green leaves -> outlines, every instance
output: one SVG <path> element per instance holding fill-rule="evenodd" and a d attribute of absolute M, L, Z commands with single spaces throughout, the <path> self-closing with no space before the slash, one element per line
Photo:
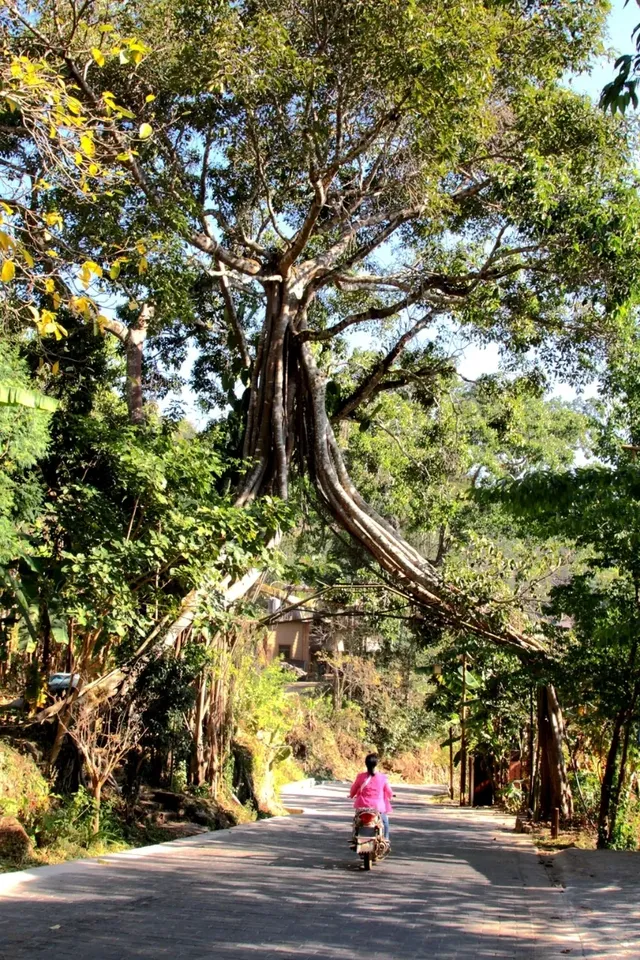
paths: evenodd
<path fill-rule="evenodd" d="M 31 409 L 49 412 L 55 412 L 60 403 L 54 398 L 50 397 L 38 392 L 17 387 L 6 386 L 0 383 L 0 406 L 16 407 L 19 406 Z"/>

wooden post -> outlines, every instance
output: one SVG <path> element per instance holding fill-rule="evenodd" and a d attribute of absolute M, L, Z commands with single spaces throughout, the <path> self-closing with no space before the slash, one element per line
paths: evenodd
<path fill-rule="evenodd" d="M 553 816 L 551 830 L 551 839 L 557 839 L 559 833 L 560 811 L 559 807 L 555 807 L 553 811 Z"/>
<path fill-rule="evenodd" d="M 461 720 L 461 737 L 460 760 L 460 806 L 464 806 L 466 802 L 466 792 L 467 785 L 466 780 L 467 768 L 466 728 L 466 652 L 462 658 L 462 691 L 460 716 Z"/>
<path fill-rule="evenodd" d="M 474 756 L 472 753 L 469 757 L 468 788 L 468 805 L 472 807 L 474 806 L 474 792 L 475 788 L 474 765 Z"/>
<path fill-rule="evenodd" d="M 449 791 L 450 799 L 453 800 L 454 796 L 454 774 L 453 751 L 453 728 L 451 725 L 449 728 Z"/>

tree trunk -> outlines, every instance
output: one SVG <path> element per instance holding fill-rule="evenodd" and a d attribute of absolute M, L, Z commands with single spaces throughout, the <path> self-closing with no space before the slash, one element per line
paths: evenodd
<path fill-rule="evenodd" d="M 204 670 L 200 676 L 196 702 L 193 730 L 193 743 L 190 776 L 191 783 L 195 786 L 200 786 L 205 780 L 204 733 L 203 725 L 207 692 L 208 672 Z"/>
<path fill-rule="evenodd" d="M 142 308 L 136 320 L 129 328 L 124 342 L 126 358 L 126 391 L 129 419 L 132 424 L 137 425 L 144 423 L 142 370 L 144 345 L 146 340 L 148 323 L 153 315 L 153 308 L 146 303 Z"/>
<path fill-rule="evenodd" d="M 540 786 L 536 819 L 550 820 L 554 809 L 558 808 L 563 819 L 570 819 L 573 814 L 573 801 L 568 781 L 563 749 L 564 745 L 564 722 L 554 688 L 551 684 L 538 688 L 538 733 L 540 753 Z"/>
<path fill-rule="evenodd" d="M 611 805 L 616 764 L 620 743 L 620 736 L 626 711 L 621 710 L 615 718 L 612 737 L 607 757 L 604 776 L 601 786 L 600 803 L 598 823 L 598 849 L 604 849 L 608 846 L 610 838 L 610 819 Z"/>
<path fill-rule="evenodd" d="M 611 798 L 609 822 L 607 842 L 610 846 L 615 834 L 621 796 L 626 776 L 627 763 L 632 721 L 627 710 L 626 721 L 624 727 L 624 731 L 621 754 L 618 772 L 617 782 Z"/>
<path fill-rule="evenodd" d="M 445 584 L 440 573 L 383 518 L 365 502 L 350 479 L 326 409 L 326 377 L 319 369 L 310 343 L 296 338 L 307 329 L 303 296 L 284 281 L 276 291 L 268 291 L 267 313 L 253 370 L 244 455 L 254 464 L 243 483 L 238 502 L 245 503 L 264 492 L 287 496 L 286 476 L 295 452 L 302 467 L 308 469 L 319 496 L 337 523 L 365 548 L 390 578 L 437 622 L 471 632 L 511 649 L 526 659 L 544 649 L 535 638 L 523 635 L 509 627 L 494 627 L 489 611 L 485 612 L 477 602 Z M 565 819 L 572 815 L 572 801 L 563 755 L 563 719 L 553 687 L 547 687 L 543 702 L 544 730 L 545 809 L 558 805 Z"/>
<path fill-rule="evenodd" d="M 41 622 L 43 626 L 43 639 L 41 677 L 44 693 L 46 694 L 48 687 L 51 657 L 51 637 L 52 633 L 51 626 L 51 622 L 46 604 L 43 603 L 41 607 Z"/>
<path fill-rule="evenodd" d="M 466 654 L 464 654 L 462 664 L 462 689 L 460 715 L 461 725 L 460 767 L 460 806 L 465 806 L 467 799 L 467 749 L 466 726 Z"/>
<path fill-rule="evenodd" d="M 266 493 L 287 498 L 289 473 L 293 463 L 308 471 L 322 501 L 337 523 L 368 551 L 381 568 L 434 622 L 477 634 L 528 659 L 545 649 L 534 637 L 526 636 L 511 627 L 493 624 L 490 609 L 445 583 L 440 572 L 417 551 L 391 525 L 365 502 L 349 478 L 326 408 L 326 378 L 316 363 L 313 345 L 300 336 L 307 331 L 306 311 L 315 294 L 314 282 L 321 284 L 323 266 L 319 260 L 312 272 L 285 270 L 280 281 L 264 281 L 267 307 L 252 370 L 243 451 L 245 460 L 251 464 L 238 492 L 236 503 L 241 506 Z M 554 694 L 548 738 L 556 744 L 550 746 L 555 755 L 563 812 L 570 808 L 570 793 L 563 770 L 561 725 L 554 720 L 560 714 Z M 207 592 L 204 586 L 185 597 L 180 616 L 156 643 L 159 650 L 174 645 L 181 630 L 192 622 L 201 597 Z M 128 671 L 120 669 L 106 679 L 105 691 L 121 689 Z"/>
<path fill-rule="evenodd" d="M 102 785 L 101 781 L 97 780 L 92 782 L 92 793 L 94 801 L 93 831 L 94 835 L 99 834 L 100 828 L 100 819 L 101 797 Z"/>

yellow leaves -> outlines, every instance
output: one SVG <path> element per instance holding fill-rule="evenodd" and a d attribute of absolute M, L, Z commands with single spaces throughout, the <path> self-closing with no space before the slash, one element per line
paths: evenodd
<path fill-rule="evenodd" d="M 0 246 L 4 252 L 8 252 L 15 248 L 15 242 L 11 236 L 4 231 L 0 231 Z"/>
<path fill-rule="evenodd" d="M 91 158 L 95 156 L 96 150 L 92 132 L 80 136 L 80 146 L 82 151 L 87 157 Z"/>
<path fill-rule="evenodd" d="M 86 290 L 89 286 L 93 277 L 102 277 L 103 273 L 102 269 L 98 264 L 93 261 L 85 261 L 82 265 L 80 272 L 79 279 Z"/>
<path fill-rule="evenodd" d="M 136 243 L 136 249 L 137 251 L 141 256 L 145 254 L 147 249 L 145 244 L 143 240 L 138 240 Z"/>
<path fill-rule="evenodd" d="M 56 314 L 52 311 L 45 309 L 41 311 L 36 307 L 29 305 L 29 309 L 33 317 L 34 322 L 40 336 L 54 336 L 57 341 L 68 335 L 67 330 L 56 320 Z"/>
<path fill-rule="evenodd" d="M 142 257 L 139 262 L 138 267 L 138 273 L 141 275 L 147 272 L 148 266 L 148 262 L 146 258 Z"/>
<path fill-rule="evenodd" d="M 45 281 L 45 291 L 49 294 L 53 294 L 55 291 L 55 281 L 51 278 L 47 278 Z"/>
<path fill-rule="evenodd" d="M 106 24 L 100 24 L 98 28 L 101 33 L 107 33 L 112 32 L 114 31 L 114 27 L 113 25 L 109 23 L 104 23 Z"/>
<path fill-rule="evenodd" d="M 63 226 L 63 219 L 61 215 L 58 211 L 49 211 L 44 217 L 45 223 L 49 226 Z"/>
<path fill-rule="evenodd" d="M 67 99 L 67 109 L 73 114 L 77 116 L 81 115 L 82 109 L 82 105 L 80 101 L 76 98 L 70 95 Z"/>
<path fill-rule="evenodd" d="M 35 265 L 34 259 L 28 250 L 22 248 L 22 255 L 29 268 L 32 269 Z"/>
<path fill-rule="evenodd" d="M 75 296 L 70 298 L 69 305 L 73 312 L 80 314 L 86 317 L 89 317 L 91 313 L 92 303 L 91 299 L 86 297 L 77 297 Z"/>
<path fill-rule="evenodd" d="M 123 38 L 114 38 L 115 44 L 111 52 L 113 56 L 118 56 L 121 64 L 127 64 L 132 61 L 138 66 L 150 52 L 150 48 L 140 41 L 135 38 Z"/>
<path fill-rule="evenodd" d="M 144 140 L 149 139 L 153 134 L 153 129 L 150 124 L 145 122 L 140 125 L 139 132 L 139 139 Z"/>
<path fill-rule="evenodd" d="M 8 215 L 12 215 L 13 213 L 13 208 L 7 203 L 3 201 L 0 201 L 0 208 L 2 208 Z"/>
<path fill-rule="evenodd" d="M 104 55 L 100 49 L 93 47 L 91 50 L 91 54 L 94 60 L 99 67 L 104 67 L 106 61 Z"/>
<path fill-rule="evenodd" d="M 128 257 L 118 257 L 113 263 L 110 268 L 109 273 L 110 278 L 114 280 L 118 279 L 123 264 L 128 262 Z"/>
<path fill-rule="evenodd" d="M 149 103 L 153 102 L 156 98 L 155 94 L 150 94 L 145 97 L 145 103 Z"/>
<path fill-rule="evenodd" d="M 91 163 L 88 168 L 89 172 L 90 175 L 96 177 L 99 173 L 100 169 L 98 165 L 94 163 Z"/>
<path fill-rule="evenodd" d="M 5 260 L 3 264 L 2 268 L 0 272 L 0 279 L 5 283 L 10 283 L 14 279 L 16 270 L 15 263 L 11 260 Z"/>
<path fill-rule="evenodd" d="M 114 94 L 110 91 L 105 91 L 102 95 L 108 114 L 114 113 L 118 118 L 135 119 L 133 112 L 122 106 L 116 103 Z"/>
<path fill-rule="evenodd" d="M 58 376 L 59 374 L 60 367 L 59 366 L 59 361 L 56 361 L 52 364 L 51 368 L 51 372 L 54 376 Z"/>

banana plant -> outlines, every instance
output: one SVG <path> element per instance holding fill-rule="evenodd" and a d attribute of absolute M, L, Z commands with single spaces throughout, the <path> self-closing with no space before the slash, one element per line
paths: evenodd
<path fill-rule="evenodd" d="M 40 410 L 44 412 L 55 412 L 59 405 L 59 401 L 42 393 L 37 391 L 27 390 L 22 388 L 0 384 L 0 406 L 17 407 L 26 407 L 32 409 Z"/>

